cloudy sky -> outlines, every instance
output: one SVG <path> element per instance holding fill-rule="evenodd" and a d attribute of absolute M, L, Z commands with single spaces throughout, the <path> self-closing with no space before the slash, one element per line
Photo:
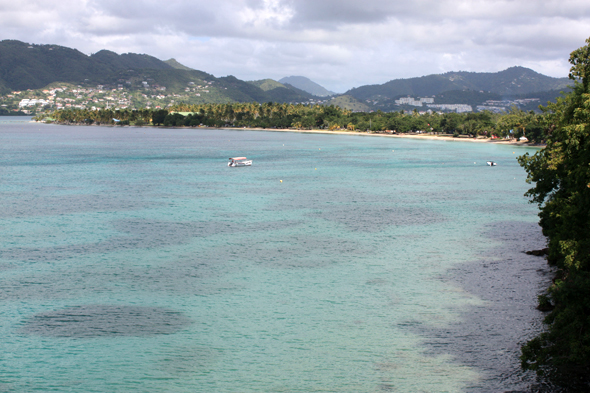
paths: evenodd
<path fill-rule="evenodd" d="M 571 51 L 581 46 L 590 35 L 590 0 L 240 0 L 144 0 L 0 0 L 0 39 L 14 39 L 37 44 L 57 44 L 74 48 L 89 54 L 105 48 L 119 53 L 146 53 L 164 60 L 173 57 L 185 65 L 219 76 L 233 75 L 243 80 L 276 79 L 293 75 L 304 75 L 337 93 L 359 85 L 384 83 L 392 79 L 414 77 L 450 71 L 496 72 L 515 65 L 527 67 L 549 76 L 566 77 L 569 69 L 568 58 Z"/>

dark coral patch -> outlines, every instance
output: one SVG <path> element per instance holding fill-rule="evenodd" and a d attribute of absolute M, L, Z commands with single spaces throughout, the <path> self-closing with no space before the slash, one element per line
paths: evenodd
<path fill-rule="evenodd" d="M 172 334 L 191 324 L 191 320 L 180 313 L 166 308 L 133 306 L 95 305 L 88 305 L 84 306 L 76 306 L 54 311 L 46 312 L 35 315 L 26 322 L 22 330 L 28 334 L 52 337 L 63 337 L 84 338 L 118 336 L 148 336 Z"/>

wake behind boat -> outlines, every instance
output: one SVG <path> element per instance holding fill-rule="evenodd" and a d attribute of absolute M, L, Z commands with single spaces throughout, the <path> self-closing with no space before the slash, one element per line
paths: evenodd
<path fill-rule="evenodd" d="M 245 157 L 236 157 L 232 158 L 229 158 L 228 167 L 236 167 L 251 166 L 252 164 L 252 160 L 247 160 L 247 158 Z"/>

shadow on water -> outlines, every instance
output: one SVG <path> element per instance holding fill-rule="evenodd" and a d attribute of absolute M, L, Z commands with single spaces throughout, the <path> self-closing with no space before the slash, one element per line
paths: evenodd
<path fill-rule="evenodd" d="M 173 222 L 158 220 L 134 219 L 113 221 L 112 226 L 122 234 L 101 242 L 47 247 L 23 247 L 7 248 L 1 251 L 4 259 L 21 260 L 31 262 L 38 261 L 61 260 L 75 257 L 79 255 L 107 253 L 131 249 L 152 249 L 176 245 L 185 244 L 197 237 L 201 238 L 213 235 L 238 233 L 245 230 L 244 225 L 231 222 L 218 221 L 202 222 Z M 282 228 L 288 228 L 298 223 L 298 221 L 269 221 L 258 223 L 249 223 L 246 229 L 251 232 L 262 232 L 270 230 L 278 230 Z"/>
<path fill-rule="evenodd" d="M 458 362 L 478 371 L 481 376 L 479 380 L 466 388 L 466 392 L 553 392 L 561 390 L 546 381 L 540 380 L 531 372 L 525 372 L 520 369 L 520 349 L 523 344 L 541 331 L 544 314 L 536 309 L 537 296 L 543 293 L 551 281 L 552 271 L 545 259 L 525 254 L 527 250 L 544 248 L 546 242 L 537 223 L 514 222 L 510 221 L 491 224 L 485 229 L 484 236 L 496 242 L 501 242 L 500 246 L 491 249 L 480 259 L 451 269 L 440 279 L 453 283 L 482 300 L 482 304 L 456 310 L 460 316 L 459 320 L 444 327 L 433 327 L 407 321 L 402 325 L 425 338 L 423 343 L 430 355 L 450 354 Z"/>
<path fill-rule="evenodd" d="M 27 321 L 22 329 L 25 334 L 52 337 L 77 338 L 112 337 L 119 336 L 134 337 L 140 337 L 173 334 L 190 325 L 192 321 L 178 312 L 166 308 L 130 306 L 92 305 L 68 307 L 64 309 L 36 314 Z"/>

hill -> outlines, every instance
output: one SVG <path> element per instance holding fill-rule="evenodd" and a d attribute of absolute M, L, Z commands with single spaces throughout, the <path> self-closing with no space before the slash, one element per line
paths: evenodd
<path fill-rule="evenodd" d="M 77 50 L 56 45 L 41 45 L 29 44 L 14 40 L 0 41 L 0 85 L 4 85 L 6 89 L 16 90 L 37 89 L 42 88 L 53 82 L 64 82 L 77 83 L 92 82 L 101 83 L 115 72 L 126 70 L 147 69 L 172 70 L 173 67 L 154 57 L 148 55 L 130 53 L 119 55 L 111 51 L 103 50 L 89 56 L 84 54 Z"/>
<path fill-rule="evenodd" d="M 568 78 L 552 78 L 523 67 L 512 67 L 496 73 L 453 72 L 406 79 L 396 79 L 380 85 L 367 85 L 352 89 L 345 93 L 362 101 L 366 100 L 393 99 L 408 95 L 423 97 L 428 97 L 449 91 L 470 91 L 494 93 L 503 96 L 513 96 L 552 90 L 561 90 L 572 84 Z"/>
<path fill-rule="evenodd" d="M 12 40 L 0 41 L 0 85 L 4 85 L 4 90 L 14 90 L 37 89 L 45 86 L 53 82 L 83 81 L 91 76 L 103 77 L 113 72 L 116 68 L 105 65 L 74 49 L 55 45 L 30 45 L 23 42 Z"/>
<path fill-rule="evenodd" d="M 230 76 L 218 78 L 210 74 L 189 68 L 170 58 L 165 62 L 149 55 L 129 53 L 119 55 L 113 51 L 103 50 L 89 56 L 76 50 L 56 45 L 35 45 L 13 40 L 0 41 L 0 94 L 7 94 L 12 91 L 45 89 L 55 83 L 78 85 L 85 90 L 113 90 L 128 92 L 127 98 L 116 99 L 134 107 L 145 105 L 169 105 L 179 101 L 189 103 L 270 102 L 306 102 L 317 97 L 291 86 L 270 80 L 249 83 Z M 8 105 L 14 108 L 18 102 L 15 97 Z M 39 94 L 27 94 L 27 98 L 38 98 Z"/>
<path fill-rule="evenodd" d="M 265 91 L 269 91 L 278 88 L 282 88 L 286 87 L 283 84 L 271 79 L 263 79 L 265 80 L 251 81 L 248 82 L 260 88 Z"/>
<path fill-rule="evenodd" d="M 366 104 L 373 110 L 392 111 L 417 109 L 415 104 L 400 104 L 399 99 L 403 97 L 422 98 L 435 101 L 430 104 L 416 105 L 438 110 L 456 110 L 454 109 L 440 109 L 445 106 L 461 104 L 471 106 L 473 110 L 481 110 L 504 111 L 515 105 L 521 109 L 539 111 L 538 105 L 544 105 L 549 101 L 555 101 L 560 95 L 560 91 L 568 91 L 573 82 L 567 78 L 552 78 L 523 67 L 513 67 L 496 73 L 452 72 L 415 78 L 393 80 L 380 85 L 367 85 L 349 90 L 347 94 Z"/>
<path fill-rule="evenodd" d="M 303 76 L 291 76 L 289 77 L 285 77 L 279 80 L 280 83 L 285 84 L 289 84 L 312 95 L 319 97 L 324 97 L 334 95 L 336 94 L 330 91 L 329 91 L 320 85 Z"/>
<path fill-rule="evenodd" d="M 272 102 L 306 102 L 312 100 L 319 98 L 318 97 L 297 88 L 289 84 L 285 84 L 269 79 L 263 79 L 265 80 L 253 81 L 248 82 L 267 92 L 266 93 Z"/>
<path fill-rule="evenodd" d="M 146 106 L 165 107 L 182 102 L 189 104 L 246 102 L 312 103 L 325 105 L 328 100 L 319 97 L 334 94 L 303 76 L 290 76 L 277 81 L 270 79 L 246 82 L 233 76 L 219 77 L 187 67 L 172 59 L 163 61 L 149 55 L 129 53 L 119 54 L 105 49 L 89 56 L 77 50 L 56 45 L 36 45 L 13 40 L 2 40 L 0 44 L 0 100 L 5 110 L 17 111 L 23 99 L 34 100 L 36 107 L 30 109 L 33 113 L 45 106 L 65 107 L 70 106 L 95 108 L 111 105 L 115 102 L 122 108 L 137 108 Z M 383 84 L 362 86 L 349 90 L 345 95 L 328 102 L 355 111 L 380 110 L 384 111 L 413 110 L 419 107 L 445 111 L 452 110 L 455 104 L 464 104 L 467 111 L 479 109 L 501 111 L 514 105 L 527 110 L 536 110 L 538 106 L 556 97 L 572 83 L 568 78 L 552 78 L 522 67 L 513 67 L 497 73 L 453 72 L 416 78 L 393 80 Z M 68 86 L 62 98 L 53 91 L 61 84 Z M 425 100 L 405 99 L 403 106 L 398 98 L 411 96 Z M 23 93 L 9 94 L 13 91 L 22 91 Z"/>
<path fill-rule="evenodd" d="M 368 112 L 372 109 L 369 106 L 359 101 L 353 97 L 349 95 L 344 95 L 333 98 L 325 105 L 332 105 L 351 110 L 357 112 Z"/>
<path fill-rule="evenodd" d="M 165 62 L 167 64 L 176 69 L 186 70 L 188 71 L 193 70 L 192 68 L 185 66 L 177 61 L 176 59 L 172 58 L 163 62 Z"/>
<path fill-rule="evenodd" d="M 165 69 L 163 70 L 173 69 L 172 66 L 152 56 L 141 54 L 127 53 L 119 55 L 114 52 L 106 50 L 102 50 L 90 56 L 91 60 L 97 61 L 107 69 L 123 70 L 134 69 Z"/>

